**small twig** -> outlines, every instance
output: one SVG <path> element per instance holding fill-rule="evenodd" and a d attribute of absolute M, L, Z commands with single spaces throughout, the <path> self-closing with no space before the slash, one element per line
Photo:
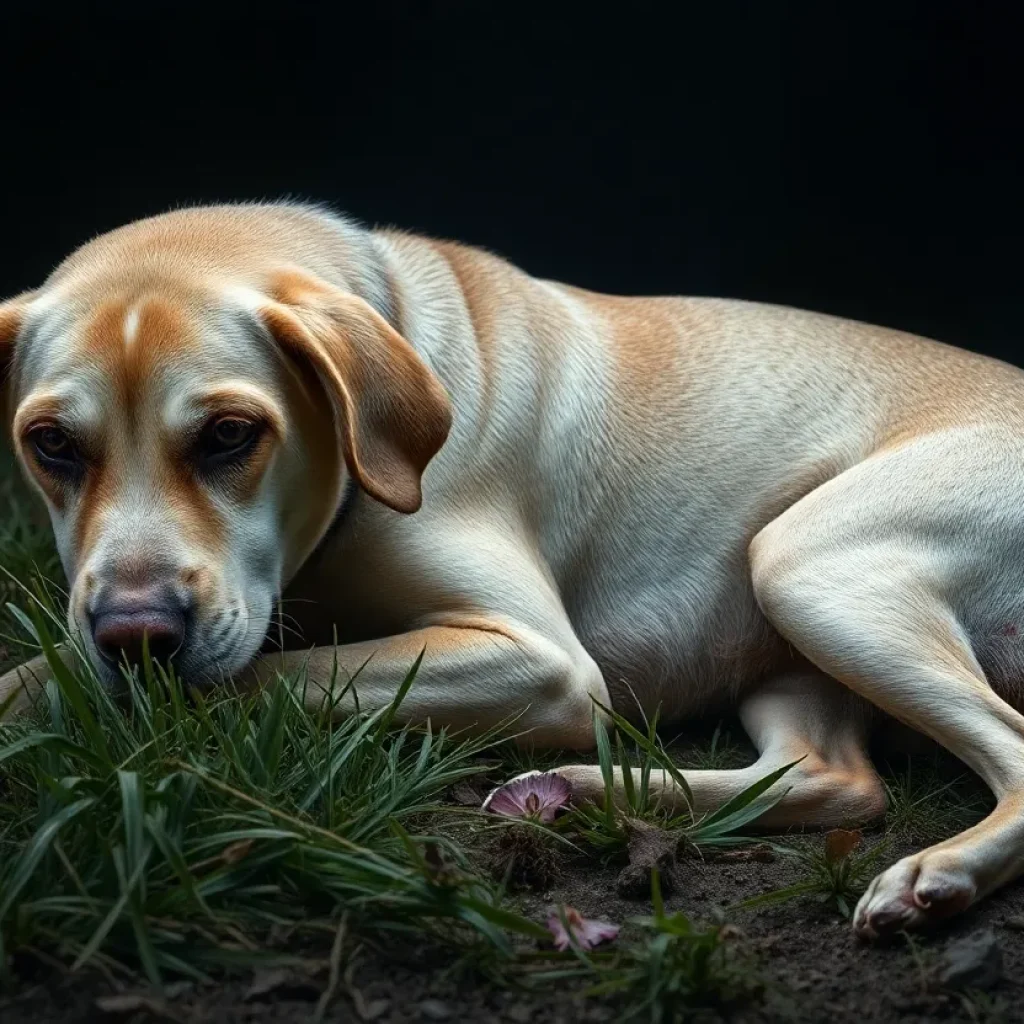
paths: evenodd
<path fill-rule="evenodd" d="M 23 949 L 54 970 L 66 977 L 69 973 L 65 964 L 61 962 L 58 958 L 52 956 L 36 946 L 30 944 L 26 944 Z"/>
<path fill-rule="evenodd" d="M 91 906 L 94 916 L 100 916 L 95 900 L 88 892 L 79 874 L 69 860 L 58 837 L 54 842 L 53 848 L 68 875 L 85 902 Z"/>
<path fill-rule="evenodd" d="M 335 935 L 330 956 L 329 980 L 326 988 L 319 999 L 313 1018 L 315 1022 L 321 1021 L 338 988 L 341 977 L 341 959 L 347 927 L 347 911 L 341 917 Z"/>

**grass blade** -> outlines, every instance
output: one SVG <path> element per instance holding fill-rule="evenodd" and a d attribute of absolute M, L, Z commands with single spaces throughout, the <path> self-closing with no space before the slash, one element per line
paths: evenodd
<path fill-rule="evenodd" d="M 391 727 L 402 703 L 407 695 L 417 676 L 426 651 L 425 644 L 416 659 L 399 688 L 394 699 L 388 706 L 385 714 L 381 717 L 378 727 L 376 738 L 378 744 Z"/>
<path fill-rule="evenodd" d="M 627 806 L 634 815 L 643 811 L 647 808 L 638 804 L 636 791 L 632 771 L 632 767 L 626 754 L 625 748 L 621 738 L 621 734 L 616 733 L 616 744 L 623 784 L 624 793 Z"/>
<path fill-rule="evenodd" d="M 804 759 L 800 758 L 771 772 L 745 789 L 727 802 L 719 809 L 697 824 L 689 835 L 692 842 L 699 842 L 700 838 L 720 836 L 735 830 L 756 819 L 785 796 L 785 792 L 778 795 L 774 800 L 757 805 L 754 802 L 798 763 Z"/>
<path fill-rule="evenodd" d="M 683 775 L 669 756 L 658 743 L 643 735 L 627 719 L 608 708 L 592 697 L 593 702 L 612 720 L 616 727 L 631 737 L 645 755 L 657 763 L 672 779 L 683 794 L 687 805 L 693 806 L 692 792 Z"/>
<path fill-rule="evenodd" d="M 597 751 L 600 769 L 604 785 L 604 810 L 608 827 L 614 831 L 616 822 L 616 816 L 614 796 L 614 766 L 610 743 L 605 723 L 595 708 L 593 715 Z"/>
<path fill-rule="evenodd" d="M 92 797 L 81 799 L 69 805 L 42 824 L 24 848 L 15 862 L 11 877 L 5 882 L 0 900 L 0 923 L 4 920 L 8 912 L 19 896 L 61 829 L 81 813 L 96 802 Z"/>

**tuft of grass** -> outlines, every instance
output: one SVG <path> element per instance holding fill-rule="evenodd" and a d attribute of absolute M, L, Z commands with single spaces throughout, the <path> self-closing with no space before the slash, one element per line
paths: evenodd
<path fill-rule="evenodd" d="M 959 774 L 950 779 L 938 759 L 907 758 L 905 769 L 882 776 L 889 801 L 885 823 L 887 835 L 922 842 L 936 842 L 958 833 L 978 822 L 988 810 L 988 797 L 977 787 L 971 787 L 969 775 Z"/>
<path fill-rule="evenodd" d="M 646 733 L 640 731 L 622 716 L 595 701 L 594 721 L 599 762 L 604 782 L 604 795 L 601 803 L 581 806 L 562 819 L 563 827 L 573 831 L 580 839 L 606 853 L 619 853 L 629 845 L 631 820 L 646 822 L 678 835 L 679 841 L 697 848 L 738 844 L 749 840 L 736 834 L 782 799 L 786 791 L 770 796 L 765 795 L 797 762 L 785 765 L 765 775 L 715 811 L 699 817 L 692 812 L 692 794 L 684 776 L 658 737 L 658 712 L 646 724 Z M 652 774 L 669 777 L 687 806 L 680 814 L 662 801 L 660 790 L 652 787 Z M 608 730 L 601 713 L 609 718 L 616 729 L 615 743 L 622 786 L 622 802 L 615 799 L 615 762 Z M 632 749 L 628 748 L 623 736 L 632 741 Z"/>
<path fill-rule="evenodd" d="M 29 616 L 12 605 L 10 615 L 28 627 L 47 656 L 52 677 L 32 715 L 0 726 L 0 972 L 23 956 L 125 974 L 140 970 L 156 985 L 171 976 L 208 977 L 210 972 L 285 956 L 274 936 L 289 935 L 288 946 L 335 935 L 342 916 L 352 940 L 431 940 L 462 952 L 484 945 L 508 956 L 511 932 L 543 938 L 544 928 L 502 907 L 501 888 L 477 876 L 451 840 L 420 830 L 447 786 L 480 770 L 476 758 L 495 738 L 459 739 L 442 730 L 394 728 L 396 710 L 416 679 L 417 660 L 388 708 L 334 720 L 330 705 L 345 692 L 339 688 L 320 713 L 305 710 L 302 679 L 253 693 L 191 691 L 145 658 L 143 671 L 126 677 L 126 693 L 118 698 L 100 683 L 84 660 L 69 669 L 57 655 L 53 637 L 62 625 L 39 591 Z"/>
<path fill-rule="evenodd" d="M 885 839 L 861 855 L 854 855 L 862 840 L 861 832 L 836 829 L 827 833 L 821 846 L 798 848 L 775 846 L 776 851 L 799 861 L 806 871 L 806 877 L 796 884 L 768 892 L 736 904 L 733 909 L 751 909 L 784 902 L 798 898 L 810 898 L 832 906 L 848 920 L 852 915 L 852 909 L 874 875 L 876 862 L 889 843 Z"/>
<path fill-rule="evenodd" d="M 723 731 L 724 722 L 720 720 L 716 725 L 709 739 L 705 742 L 697 743 L 688 753 L 687 760 L 695 770 L 722 770 L 736 768 L 742 761 L 741 749 L 734 741 L 731 733 L 727 730 Z"/>
<path fill-rule="evenodd" d="M 624 944 L 613 952 L 587 952 L 575 944 L 562 956 L 571 962 L 566 968 L 536 974 L 533 982 L 547 984 L 565 979 L 590 979 L 586 995 L 615 998 L 621 1009 L 620 1021 L 645 1018 L 653 1024 L 664 1024 L 689 1018 L 691 1011 L 708 1008 L 718 1010 L 750 1001 L 762 993 L 764 986 L 751 961 L 738 949 L 736 929 L 726 924 L 698 924 L 681 911 L 667 915 L 662 899 L 659 875 L 655 869 L 651 881 L 652 916 L 633 919 L 630 923 L 641 929 L 641 940 Z"/>
<path fill-rule="evenodd" d="M 964 992 L 954 994 L 966 1017 L 975 1024 L 1000 1024 L 1010 1019 L 1010 1004 L 1004 996 L 980 990 L 969 990 Z"/>
<path fill-rule="evenodd" d="M 510 738 L 496 745 L 491 753 L 500 765 L 502 780 L 534 770 L 550 771 L 572 759 L 573 752 L 550 748 L 536 748 L 529 744 L 523 744 Z"/>

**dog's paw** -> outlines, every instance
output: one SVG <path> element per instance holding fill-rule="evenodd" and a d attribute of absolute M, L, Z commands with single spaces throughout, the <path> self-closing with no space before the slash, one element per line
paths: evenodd
<path fill-rule="evenodd" d="M 859 937 L 867 939 L 879 938 L 904 930 L 923 928 L 964 910 L 974 902 L 978 891 L 975 881 L 954 851 L 924 851 L 900 861 L 876 877 L 858 903 L 854 916 L 853 927 Z"/>

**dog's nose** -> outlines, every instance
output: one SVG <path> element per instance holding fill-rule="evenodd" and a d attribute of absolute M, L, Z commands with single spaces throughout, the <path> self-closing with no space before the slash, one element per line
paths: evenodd
<path fill-rule="evenodd" d="M 97 604 L 92 616 L 92 632 L 94 644 L 105 661 L 116 666 L 125 657 L 130 665 L 138 665 L 142 661 L 144 638 L 148 638 L 150 656 L 161 662 L 167 662 L 183 644 L 186 631 L 187 609 L 169 593 L 149 590 L 126 592 L 111 596 Z"/>

